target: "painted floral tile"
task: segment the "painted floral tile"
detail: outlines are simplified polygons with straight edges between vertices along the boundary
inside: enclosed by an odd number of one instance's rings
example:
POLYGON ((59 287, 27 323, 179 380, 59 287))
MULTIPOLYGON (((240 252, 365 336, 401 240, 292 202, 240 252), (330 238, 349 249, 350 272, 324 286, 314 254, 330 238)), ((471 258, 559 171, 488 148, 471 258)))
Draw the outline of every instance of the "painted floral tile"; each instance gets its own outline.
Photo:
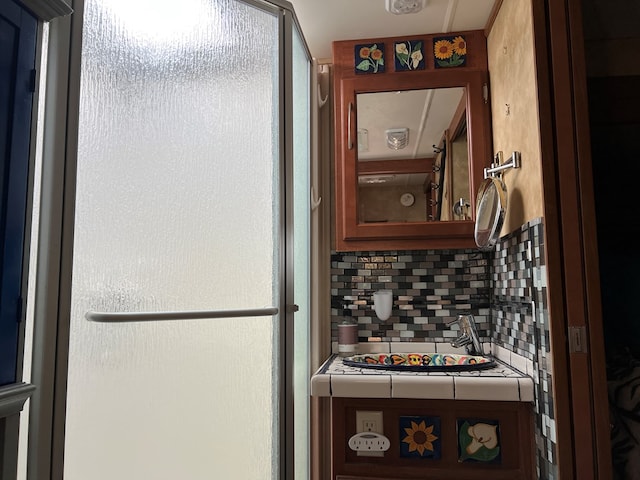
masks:
POLYGON ((355 73, 382 73, 385 71, 384 54, 384 44, 360 44, 355 46, 355 73))
POLYGON ((433 39, 434 45, 434 64, 436 68, 442 68, 459 67, 465 65, 466 61, 467 49, 466 42, 463 36, 458 35, 454 37, 436 37, 433 39))
POLYGON ((408 40, 406 41, 395 42, 394 46, 395 56, 395 71, 423 70, 425 67, 425 59, 423 53, 424 40, 408 40))
POLYGON ((440 459, 441 455, 440 426, 440 417, 416 416, 401 416, 399 419, 400 443, 400 457, 419 458, 440 459))
POLYGON ((457 419, 459 450, 459 462, 477 462, 498 464, 501 463, 501 451, 499 425, 498 420, 474 419, 457 419))

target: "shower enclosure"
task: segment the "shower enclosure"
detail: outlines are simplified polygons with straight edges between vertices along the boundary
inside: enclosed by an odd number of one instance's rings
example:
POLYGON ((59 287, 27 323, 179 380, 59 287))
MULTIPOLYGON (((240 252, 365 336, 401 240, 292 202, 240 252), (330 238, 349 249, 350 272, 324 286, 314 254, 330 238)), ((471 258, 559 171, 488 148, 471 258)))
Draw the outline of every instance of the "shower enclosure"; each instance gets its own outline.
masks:
MULTIPOLYGON (((57 341, 63 343, 54 365, 35 367, 35 375, 55 377, 55 393, 35 397, 31 408, 41 420, 51 407, 54 429, 50 446, 38 436, 43 424, 31 423, 32 450, 51 448, 48 467, 35 455, 28 460, 28 479, 47 468, 65 480, 254 478, 307 478, 307 400, 310 114, 311 60, 290 4, 282 1, 226 0, 190 0, 177 3, 154 0, 86 0, 73 2, 70 85, 79 84, 79 91, 70 90, 69 103, 78 102, 77 116, 71 108, 67 121, 72 140, 62 181, 69 202, 62 213, 61 293, 49 313, 58 319, 57 341)), ((36 302, 51 304, 50 292, 36 293, 36 302)), ((39 243, 46 256, 47 238, 39 243)))

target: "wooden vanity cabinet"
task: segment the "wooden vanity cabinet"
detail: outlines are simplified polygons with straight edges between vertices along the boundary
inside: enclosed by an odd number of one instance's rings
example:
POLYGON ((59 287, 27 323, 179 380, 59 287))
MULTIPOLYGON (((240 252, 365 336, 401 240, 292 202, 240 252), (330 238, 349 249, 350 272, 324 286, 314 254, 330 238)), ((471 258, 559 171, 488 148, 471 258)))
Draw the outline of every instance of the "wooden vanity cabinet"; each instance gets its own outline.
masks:
POLYGON ((331 397, 332 480, 403 480, 432 478, 442 480, 485 480, 489 478, 499 480, 531 480, 535 478, 535 456, 533 424, 533 405, 527 402, 457 400, 377 399, 331 397), (493 422, 497 423, 499 456, 488 463, 467 458, 462 462, 460 452, 459 423, 467 420, 493 422), (390 442, 390 447, 382 457, 359 456, 347 446, 349 438, 356 434, 356 411, 381 411, 383 415, 383 432, 390 442), (406 434, 402 429, 401 418, 406 424, 406 416, 419 422, 425 418, 437 418, 440 426, 434 431, 438 438, 433 444, 440 458, 424 458, 402 454, 400 446, 406 434))
MULTIPOLYGON (((483 30, 447 34, 448 37, 463 35, 467 45, 466 61, 463 66, 436 69, 432 45, 439 35, 423 35, 333 42, 333 53, 335 136, 335 247, 337 251, 476 248, 474 237, 475 195, 483 178, 483 168, 490 165, 492 156, 486 42, 483 30), (433 218, 433 200, 438 198, 430 187, 431 180, 425 181, 424 192, 426 199, 426 221, 389 221, 385 220, 363 221, 359 212, 359 169, 365 168, 365 162, 358 162, 358 95, 366 93, 448 89, 462 86, 466 101, 466 108, 462 116, 462 124, 450 128, 463 128, 467 136, 469 156, 468 171, 462 173, 468 183, 469 220, 439 221, 433 218), (394 62, 395 43, 402 41, 422 41, 425 66, 423 70, 395 71, 394 62), (386 70, 382 73, 356 73, 356 52, 358 45, 384 45, 386 70)), ((434 165, 435 153, 431 150, 432 158, 423 159, 425 164, 434 165)), ((394 173, 386 169, 377 173, 394 173)), ((410 159, 416 162, 422 159, 414 157, 410 159)), ((448 132, 443 130, 441 137, 445 137, 448 132)), ((393 161, 399 165, 405 162, 393 161)))

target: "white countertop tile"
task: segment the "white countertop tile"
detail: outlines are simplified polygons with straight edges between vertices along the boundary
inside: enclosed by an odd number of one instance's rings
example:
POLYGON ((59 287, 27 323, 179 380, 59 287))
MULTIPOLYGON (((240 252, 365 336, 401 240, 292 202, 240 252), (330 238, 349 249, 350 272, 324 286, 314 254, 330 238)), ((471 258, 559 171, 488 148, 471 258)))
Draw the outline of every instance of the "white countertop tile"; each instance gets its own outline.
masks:
POLYGON ((488 369, 472 371, 437 372, 431 371, 401 371, 349 366, 344 364, 341 357, 333 354, 311 378, 311 396, 327 396, 369 398, 405 398, 482 400, 533 401, 533 382, 531 378, 496 359, 496 366, 488 369))
POLYGON ((530 402, 534 402, 534 384, 533 379, 528 377, 524 378, 519 378, 518 381, 519 382, 520 398, 521 401, 530 402))
POLYGON ((391 377, 388 373, 384 375, 371 376, 365 375, 350 376, 344 375, 331 375, 331 390, 332 396, 356 398, 391 398, 391 377))
POLYGON ((470 377, 457 377, 454 379, 455 389, 455 399, 464 400, 508 401, 520 401, 518 378, 484 378, 482 379, 470 377))
POLYGON ((311 379, 310 386, 311 396, 324 397, 331 396, 331 376, 327 374, 315 374, 311 379))
POLYGON ((391 398, 398 398, 435 399, 448 399, 450 400, 455 398, 454 381, 454 377, 445 375, 441 376, 430 376, 429 381, 425 382, 423 378, 419 376, 411 376, 391 375, 391 398))

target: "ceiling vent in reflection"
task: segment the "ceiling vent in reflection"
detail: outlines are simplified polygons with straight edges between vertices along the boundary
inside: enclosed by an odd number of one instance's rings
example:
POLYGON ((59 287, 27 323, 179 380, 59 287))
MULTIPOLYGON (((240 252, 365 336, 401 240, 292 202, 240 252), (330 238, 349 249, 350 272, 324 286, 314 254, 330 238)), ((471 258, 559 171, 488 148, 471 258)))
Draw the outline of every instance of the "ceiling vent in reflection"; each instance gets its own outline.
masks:
POLYGON ((406 14, 416 13, 420 11, 424 8, 425 4, 425 0, 386 0, 386 8, 389 12, 397 15, 406 14))
POLYGON ((386 130, 387 142, 387 146, 391 149, 395 150, 399 150, 404 148, 408 145, 409 139, 409 128, 397 128, 393 129, 386 130))

